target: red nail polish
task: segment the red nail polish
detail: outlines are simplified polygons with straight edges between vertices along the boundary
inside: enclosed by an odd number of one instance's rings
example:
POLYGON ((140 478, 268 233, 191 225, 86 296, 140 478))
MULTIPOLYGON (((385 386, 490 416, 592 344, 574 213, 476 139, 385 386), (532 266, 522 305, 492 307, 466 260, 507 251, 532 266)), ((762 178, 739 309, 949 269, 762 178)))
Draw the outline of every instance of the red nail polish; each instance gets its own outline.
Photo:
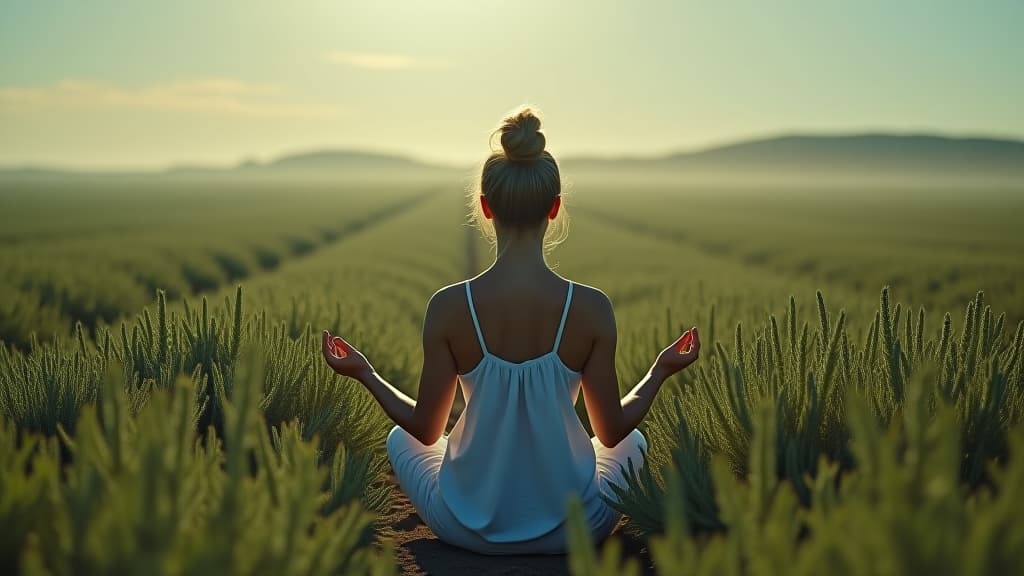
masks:
POLYGON ((687 331, 683 336, 680 341, 678 348, 678 353, 684 353, 688 352, 692 344, 692 331, 687 331))
POLYGON ((342 338, 336 336, 331 339, 331 348, 333 353, 337 356, 343 358, 347 356, 347 352, 345 350, 342 338))

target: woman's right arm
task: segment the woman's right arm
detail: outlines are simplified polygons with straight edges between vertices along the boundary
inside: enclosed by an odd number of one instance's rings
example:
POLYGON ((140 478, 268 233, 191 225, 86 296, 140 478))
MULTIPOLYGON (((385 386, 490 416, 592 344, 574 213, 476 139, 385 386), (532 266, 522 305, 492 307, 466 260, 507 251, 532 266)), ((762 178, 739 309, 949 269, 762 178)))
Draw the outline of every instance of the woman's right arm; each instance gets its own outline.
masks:
MULTIPOLYGON (((445 327, 450 324, 443 305, 439 304, 439 297, 453 292, 450 287, 437 292, 428 302, 423 331, 423 364, 418 391, 418 399, 414 400, 376 373, 365 356, 342 338, 332 336, 327 330, 323 331, 323 354, 326 361, 337 373, 354 378, 363 384, 373 396, 389 418, 425 445, 432 445, 442 436, 456 394, 457 370, 447 342, 445 327)), ((457 291, 455 297, 461 297, 461 291, 457 291)))
POLYGON ((696 328, 687 331, 671 345, 662 351, 645 376, 624 397, 620 398, 615 365, 617 334, 614 312, 610 302, 602 293, 600 306, 595 310, 596 328, 594 341, 590 355, 583 369, 582 386, 586 408, 595 434, 601 443, 607 447, 615 446, 639 425, 653 404, 655 396, 666 379, 697 360, 700 344, 696 328))

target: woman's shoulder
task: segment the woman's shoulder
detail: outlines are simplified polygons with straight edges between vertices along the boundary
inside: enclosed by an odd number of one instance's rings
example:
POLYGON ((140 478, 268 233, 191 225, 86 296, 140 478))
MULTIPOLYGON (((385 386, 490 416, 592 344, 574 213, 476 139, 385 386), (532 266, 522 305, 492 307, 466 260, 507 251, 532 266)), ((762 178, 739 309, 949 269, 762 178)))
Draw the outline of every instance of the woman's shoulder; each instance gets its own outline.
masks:
POLYGON ((565 279, 573 283, 573 304, 595 311, 600 311, 611 308, 611 302, 606 293, 599 288, 571 280, 565 279))
POLYGON ((570 314, 578 325, 582 324, 586 329, 595 333, 601 333, 614 332, 615 328, 614 312, 610 298, 604 291, 596 287, 574 281, 572 281, 574 286, 570 314))
MULTIPOLYGON (((600 320, 613 314, 611 301, 607 294, 599 288, 572 280, 573 290, 571 309, 573 313, 582 313, 583 316, 600 320)), ((439 289, 430 297, 427 308, 428 316, 443 318, 450 318, 454 316, 462 316, 467 307, 465 280, 445 286, 439 289)))
POLYGON ((431 295, 427 306, 428 314, 432 312, 442 315, 447 315, 459 309, 466 307, 466 294, 465 281, 461 281, 456 283, 450 284, 439 289, 431 295))

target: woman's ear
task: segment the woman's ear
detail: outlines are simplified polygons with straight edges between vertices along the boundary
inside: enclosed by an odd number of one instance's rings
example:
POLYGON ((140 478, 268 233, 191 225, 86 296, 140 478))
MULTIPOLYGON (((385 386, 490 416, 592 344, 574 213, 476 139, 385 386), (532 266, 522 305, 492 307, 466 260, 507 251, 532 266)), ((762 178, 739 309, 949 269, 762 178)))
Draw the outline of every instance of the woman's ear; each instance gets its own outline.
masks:
POLYGON ((556 196, 551 209, 548 215, 549 220, 554 220, 557 216, 561 203, 561 199, 560 195, 556 196))
POLYGON ((485 196, 486 195, 480 194, 480 200, 482 211, 486 219, 491 220, 493 219, 493 213, 485 196))

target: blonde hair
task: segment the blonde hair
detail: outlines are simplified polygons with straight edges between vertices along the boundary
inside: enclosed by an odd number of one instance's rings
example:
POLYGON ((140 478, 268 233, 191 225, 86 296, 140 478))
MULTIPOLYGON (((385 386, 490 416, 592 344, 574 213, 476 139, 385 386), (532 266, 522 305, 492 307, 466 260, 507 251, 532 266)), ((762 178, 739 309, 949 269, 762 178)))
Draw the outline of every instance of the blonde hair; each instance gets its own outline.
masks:
MULTIPOLYGON (((467 202, 470 212, 469 219, 495 247, 496 237, 493 223, 484 216, 479 199, 480 194, 484 195, 492 211, 494 219, 504 227, 519 229, 536 228, 544 223, 556 199, 564 194, 559 167, 553 156, 545 149, 546 140, 537 111, 528 106, 521 106, 508 114, 490 136, 491 153, 479 170, 479 175, 469 188, 467 202), (494 146, 495 136, 500 136, 500 149, 494 146)), ((544 240, 544 248, 547 253, 566 238, 568 231, 568 217, 563 203, 555 220, 548 226, 544 240)))

